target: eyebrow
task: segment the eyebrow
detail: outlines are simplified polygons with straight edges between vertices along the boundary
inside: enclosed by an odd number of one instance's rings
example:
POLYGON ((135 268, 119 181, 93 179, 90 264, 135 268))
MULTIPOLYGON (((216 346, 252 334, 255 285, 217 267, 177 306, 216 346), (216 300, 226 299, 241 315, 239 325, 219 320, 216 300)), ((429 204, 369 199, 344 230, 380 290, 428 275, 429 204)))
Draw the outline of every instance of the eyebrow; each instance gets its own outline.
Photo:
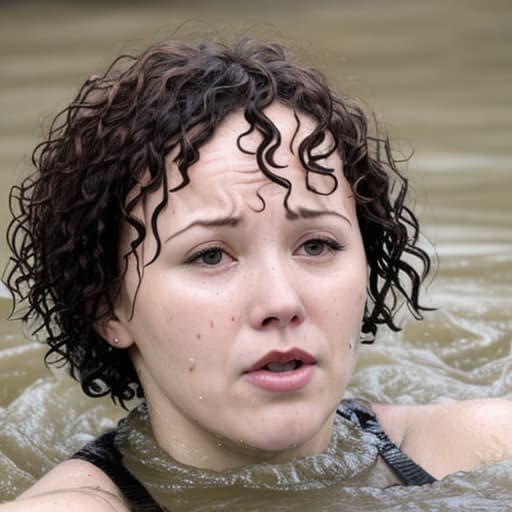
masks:
POLYGON ((288 220, 304 219, 308 219, 320 217, 326 215, 330 215, 338 217, 342 219, 348 223, 352 228, 352 223, 350 219, 346 216, 336 211, 332 210, 315 210, 307 208, 302 207, 296 212, 288 210, 286 215, 288 220))
POLYGON ((205 220, 201 219, 197 219, 175 233, 169 236, 164 242, 165 244, 172 239, 193 227, 197 226, 206 227, 213 227, 226 226, 233 227, 237 226, 241 222, 241 218, 237 216, 229 216, 225 217, 221 217, 214 219, 209 219, 205 220))
MULTIPOLYGON (((220 227, 224 226, 235 227, 240 224, 242 219, 238 216, 228 216, 211 219, 199 219, 195 220, 183 228, 169 236, 163 243, 166 243, 193 227, 199 226, 202 227, 220 227)), ((339 217, 348 223, 352 228, 352 223, 349 218, 333 210, 316 210, 305 208, 299 208, 296 212, 288 209, 286 215, 287 220, 310 219, 328 215, 339 217)))

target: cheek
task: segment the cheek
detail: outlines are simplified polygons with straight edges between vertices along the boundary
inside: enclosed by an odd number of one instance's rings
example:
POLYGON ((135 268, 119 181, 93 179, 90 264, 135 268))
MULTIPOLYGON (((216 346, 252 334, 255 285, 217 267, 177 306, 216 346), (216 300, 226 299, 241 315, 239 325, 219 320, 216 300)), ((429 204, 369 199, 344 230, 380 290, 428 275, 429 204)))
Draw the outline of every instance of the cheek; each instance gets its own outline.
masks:
POLYGON ((333 358, 339 366, 337 370, 340 376, 344 376, 347 372, 351 372, 356 361, 360 337, 360 333, 366 300, 366 283, 363 273, 361 278, 353 279, 348 279, 346 275, 331 283, 329 295, 324 295, 323 301, 324 307, 317 310, 317 316, 322 323, 322 327, 329 340, 333 358))
POLYGON ((176 300, 176 294, 166 292, 170 287, 160 286, 152 278, 143 283, 137 296, 135 311, 130 323, 131 334, 142 355, 143 359, 149 364, 159 367, 172 367, 176 370, 188 368, 190 358, 195 356, 194 342, 200 342, 203 336, 204 326, 198 325, 197 310, 195 316, 189 300, 176 300))
POLYGON ((169 340, 168 349, 172 351, 172 361, 179 371, 186 371, 187 375, 197 377, 198 374, 207 375, 214 365, 221 364, 225 357, 227 339, 231 339, 231 330, 236 327, 239 317, 217 301, 193 293, 189 298, 181 295, 181 299, 166 309, 165 315, 166 320, 164 329, 160 331, 159 339, 169 340), (175 314, 169 312, 173 310, 179 312, 175 314))
POLYGON ((327 285, 324 297, 328 297, 329 310, 329 316, 333 316, 348 327, 354 324, 360 325, 364 311, 366 300, 366 289, 367 285, 365 272, 358 275, 342 275, 327 285))

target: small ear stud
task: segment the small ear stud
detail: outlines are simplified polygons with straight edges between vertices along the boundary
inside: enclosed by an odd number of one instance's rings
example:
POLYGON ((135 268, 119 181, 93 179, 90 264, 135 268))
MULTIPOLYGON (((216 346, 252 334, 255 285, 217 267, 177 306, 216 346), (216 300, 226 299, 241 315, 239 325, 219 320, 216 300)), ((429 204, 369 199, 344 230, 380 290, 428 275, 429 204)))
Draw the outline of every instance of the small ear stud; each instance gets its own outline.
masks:
POLYGON ((113 338, 113 343, 117 345, 117 343, 118 345, 120 341, 118 337, 114 337, 116 338, 113 338))

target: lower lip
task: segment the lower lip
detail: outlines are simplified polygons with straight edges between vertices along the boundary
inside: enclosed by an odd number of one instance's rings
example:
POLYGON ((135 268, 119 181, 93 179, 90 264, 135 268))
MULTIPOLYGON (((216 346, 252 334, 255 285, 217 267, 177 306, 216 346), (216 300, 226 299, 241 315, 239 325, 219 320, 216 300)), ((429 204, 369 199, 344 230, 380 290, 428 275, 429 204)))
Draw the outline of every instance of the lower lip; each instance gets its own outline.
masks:
POLYGON ((266 391, 275 392, 288 392, 300 390, 310 382, 313 376, 314 370, 314 365, 309 364, 305 364, 296 370, 284 372, 272 372, 264 369, 252 371, 245 374, 245 378, 252 384, 266 391))

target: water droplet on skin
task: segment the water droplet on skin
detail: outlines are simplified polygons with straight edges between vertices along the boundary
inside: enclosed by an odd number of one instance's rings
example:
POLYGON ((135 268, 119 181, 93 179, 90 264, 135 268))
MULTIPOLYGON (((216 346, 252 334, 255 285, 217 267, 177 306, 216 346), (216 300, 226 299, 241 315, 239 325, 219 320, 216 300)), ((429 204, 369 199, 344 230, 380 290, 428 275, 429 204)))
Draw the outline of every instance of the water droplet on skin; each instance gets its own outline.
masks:
POLYGON ((195 360, 192 356, 189 360, 189 364, 188 368, 190 372, 192 372, 195 366, 195 360))
POLYGON ((296 444, 298 443, 293 443, 291 446, 292 449, 296 449, 298 445, 296 444))
POLYGON ((219 440, 217 443, 217 446, 222 447, 222 444, 219 440))
POLYGON ((199 395, 198 398, 199 400, 203 400, 203 396, 201 395, 199 395))

